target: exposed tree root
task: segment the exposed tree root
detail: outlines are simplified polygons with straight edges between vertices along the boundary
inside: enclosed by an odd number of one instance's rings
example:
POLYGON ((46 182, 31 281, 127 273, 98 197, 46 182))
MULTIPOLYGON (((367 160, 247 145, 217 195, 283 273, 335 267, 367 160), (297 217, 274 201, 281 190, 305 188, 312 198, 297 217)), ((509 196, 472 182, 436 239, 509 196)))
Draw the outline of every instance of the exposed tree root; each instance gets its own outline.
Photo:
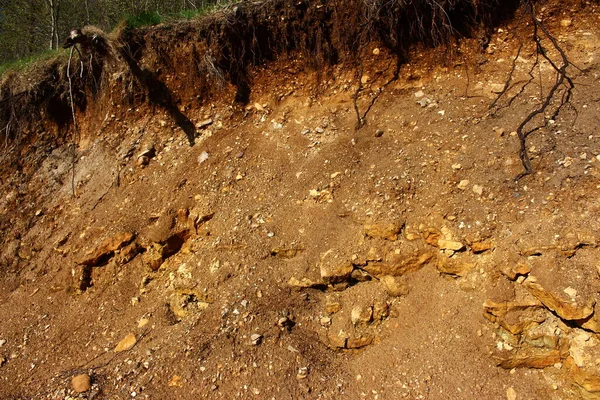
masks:
MULTIPOLYGON (((395 70, 392 77, 380 87, 377 90, 368 103, 363 112, 361 112, 358 101, 362 92, 368 88, 363 87, 362 77, 364 73, 364 65, 361 63, 358 76, 358 85, 356 90, 352 97, 354 110, 356 115, 357 121, 355 126, 355 130, 359 130, 367 124, 367 116, 377 101, 380 96, 390 84, 398 79, 399 75, 399 65, 396 65, 395 70)), ((377 81, 385 72, 385 71, 378 73, 373 82, 377 81)), ((386 71, 390 68, 388 67, 386 71)))
POLYGON ((525 11, 531 19, 533 30, 532 38, 536 47, 536 58, 528 74, 530 78, 520 87, 517 93, 508 99, 507 103, 501 106, 499 102, 514 85, 512 84, 516 68, 516 64, 523 48, 523 43, 520 39, 519 47, 512 63, 510 72, 502 90, 490 106, 490 114, 495 114, 501 109, 509 107, 535 80, 534 70, 540 67, 542 59, 547 61, 556 74, 551 89, 543 95, 542 72, 539 73, 540 83, 540 95, 541 101, 540 105, 529 113, 521 122, 516 130, 519 143, 519 155, 524 171, 517 176, 517 180, 534 172, 527 146, 527 139, 533 133, 539 130, 544 126, 543 121, 532 125, 535 118, 540 115, 544 115, 551 109, 552 113, 548 119, 555 120, 566 105, 572 105, 571 101, 575 85, 572 77, 567 70, 572 65, 564 51, 556 39, 549 31, 541 19, 537 18, 532 0, 524 2, 525 11), (549 53, 553 51, 558 54, 560 65, 552 57, 549 53), (545 41, 550 43, 550 50, 544 47, 545 41))

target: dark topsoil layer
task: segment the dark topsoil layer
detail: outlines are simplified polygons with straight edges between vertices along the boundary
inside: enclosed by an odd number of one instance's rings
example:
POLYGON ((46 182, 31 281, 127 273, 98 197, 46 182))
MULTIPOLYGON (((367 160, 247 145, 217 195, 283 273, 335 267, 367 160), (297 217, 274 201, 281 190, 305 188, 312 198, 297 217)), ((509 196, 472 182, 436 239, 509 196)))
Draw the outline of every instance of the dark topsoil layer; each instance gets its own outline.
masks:
MULTIPOLYGON (((78 113, 84 113, 88 107, 105 101, 109 74, 122 73, 109 90, 122 90, 122 103, 132 105, 145 101, 173 110, 186 97, 196 98, 201 102, 209 99, 218 83, 229 83, 236 87, 235 101, 242 104, 248 101, 252 87, 249 77, 249 69, 284 56, 303 58, 306 67, 319 71, 336 64, 359 66, 363 50, 371 43, 377 43, 396 58, 397 67, 408 60, 410 50, 416 45, 435 46, 446 44, 453 38, 480 36, 483 48, 493 27, 505 20, 513 18, 521 2, 516 0, 504 1, 447 0, 443 1, 373 1, 351 0, 307 1, 272 0, 259 2, 242 2, 196 21, 169 26, 160 26, 135 30, 121 29, 113 40, 94 29, 87 29, 88 37, 95 37, 82 46, 82 65, 76 52, 71 64, 72 94, 78 113), (185 72, 187 81, 194 88, 194 92, 176 91, 165 82, 165 75, 185 72), (187 49, 183 55, 177 50, 183 46, 187 49)), ((7 73, 0 83, 0 124, 5 145, 1 168, 21 171, 29 163, 38 164, 39 157, 68 140, 72 125, 71 109, 66 56, 36 66, 24 74, 7 73), (32 152, 32 147, 42 152, 32 152)))

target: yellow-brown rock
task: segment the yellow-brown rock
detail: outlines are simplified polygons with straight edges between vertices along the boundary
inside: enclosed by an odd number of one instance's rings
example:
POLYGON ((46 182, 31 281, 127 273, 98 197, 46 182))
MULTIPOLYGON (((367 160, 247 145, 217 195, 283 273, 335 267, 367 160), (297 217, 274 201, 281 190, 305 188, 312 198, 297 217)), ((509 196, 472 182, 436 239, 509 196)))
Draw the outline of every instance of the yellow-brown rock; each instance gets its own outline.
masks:
POLYGON ((496 353, 495 357, 498 361, 498 365, 505 369, 522 368, 520 367, 542 369, 558 363, 568 356, 569 343, 565 340, 560 340, 557 338, 549 338, 549 342, 553 342, 554 346, 544 342, 544 338, 539 338, 543 345, 526 343, 520 347, 516 348, 511 351, 504 351, 496 353))
POLYGON ((286 248, 282 247, 280 248, 275 248, 271 250, 271 255, 274 256, 281 258, 288 259, 296 257, 299 253, 303 251, 305 249, 297 248, 286 248))
POLYGON ((183 380, 181 376, 177 375, 173 375, 173 376, 169 382, 168 385, 170 387, 182 387, 183 385, 183 380))
POLYGON ((436 265, 437 268, 440 273, 456 276, 464 276, 476 266, 472 263, 467 263, 460 260, 451 259, 444 257, 440 257, 436 265))
POLYGON ((583 234, 577 235, 577 237, 571 237, 566 243, 550 245, 542 245, 526 248, 521 251, 521 254, 526 257, 533 256, 537 256, 548 253, 553 252, 560 254, 565 257, 570 258, 577 252, 577 250, 583 247, 597 247, 597 242, 594 236, 591 233, 587 235, 583 234))
POLYGON ((346 345, 347 348, 352 349, 356 349, 364 347, 369 345, 373 343, 373 337, 369 335, 365 335, 355 338, 348 338, 346 345))
POLYGON ((423 231, 423 239, 430 245, 436 247, 438 247, 438 243, 440 239, 444 239, 442 233, 438 230, 434 228, 429 228, 423 231))
POLYGON ((417 271, 430 262, 433 258, 433 254, 427 252, 419 254, 413 256, 409 256, 405 258, 399 257, 396 259, 391 259, 385 262, 371 262, 362 268, 370 274, 377 277, 389 275, 392 276, 401 276, 407 273, 417 271))
POLYGON ((288 285, 293 287, 300 288, 310 288, 322 286, 326 286, 321 282, 317 282, 312 280, 308 278, 304 278, 298 279, 294 277, 291 277, 288 282, 288 285))
POLYGON ((507 389, 507 400, 517 400, 517 394, 513 387, 509 387, 511 388, 507 389))
POLYGON ((517 279, 520 276, 527 276, 531 272, 531 268, 527 263, 523 262, 518 262, 514 264, 506 264, 500 267, 501 272, 509 279, 513 281, 517 279))
POLYGON ((329 284, 334 284, 343 282, 347 281, 350 277, 355 267, 349 262, 337 264, 330 263, 333 261, 332 259, 329 263, 321 263, 320 269, 321 277, 323 281, 329 284))
POLYGON ((363 270, 358 268, 353 270, 350 277, 352 282, 366 282, 372 280, 372 278, 370 274, 363 270))
POLYGON ((459 251, 465 248, 464 244, 458 241, 453 238, 451 232, 446 228, 442 228, 442 231, 438 231, 437 229, 433 228, 429 228, 423 231, 423 236, 424 240, 430 245, 441 249, 442 250, 446 250, 459 251))
POLYGON ((479 242, 474 242, 470 245, 471 249, 472 252, 477 254, 480 253, 494 249, 494 245, 492 241, 477 241, 479 242))
POLYGON ((538 301, 518 302, 517 301, 503 302, 498 303, 488 299, 484 304, 484 316, 492 322, 498 323, 500 326, 512 334, 517 335, 542 323, 546 318, 546 311, 542 303, 538 301))
POLYGON ((533 278, 529 277, 524 281, 524 285, 530 293, 540 300, 547 308, 555 312, 560 317, 566 320, 574 321, 586 319, 592 315, 594 311, 595 302, 594 298, 590 297, 579 302, 569 299, 564 298, 562 294, 556 294, 546 290, 538 283, 533 278))
POLYGON ((336 331, 332 329, 330 329, 327 336, 328 341, 330 346, 336 348, 346 348, 349 337, 349 335, 343 331, 342 330, 338 331, 336 331))
POLYGON ((130 333, 123 339, 118 343, 114 350, 115 353, 126 351, 131 349, 137 342, 137 340, 134 334, 130 333))
POLYGON ((438 247, 443 250, 448 250, 459 251, 464 249, 465 245, 462 243, 457 241, 444 239, 439 239, 436 247, 438 247))
POLYGON ((527 257, 534 256, 538 256, 543 254, 552 250, 556 250, 558 246, 533 246, 535 247, 531 247, 521 250, 520 252, 522 256, 527 257))
POLYGON ((600 399, 600 372, 595 364, 588 367, 582 367, 578 366, 572 357, 568 357, 563 364, 563 368, 567 374, 567 378, 571 380, 579 387, 583 399, 600 399))
POLYGON ((84 257, 80 260, 79 264, 84 265, 93 266, 106 265, 115 252, 131 242, 136 236, 130 232, 121 232, 104 240, 94 249, 87 252, 84 257))
POLYGON ((354 325, 362 324, 366 324, 372 321, 373 315, 373 308, 370 306, 365 307, 359 306, 355 306, 351 312, 351 320, 354 325))
POLYGON ((146 265, 153 271, 157 271, 164 262, 163 251, 163 246, 157 243, 153 243, 142 256, 142 259, 145 265, 146 265))
POLYGON ((374 238, 378 238, 393 241, 397 240, 400 233, 404 225, 403 223, 396 223, 372 224, 368 224, 364 226, 364 232, 366 236, 374 238))
POLYGON ((389 296, 394 297, 398 297, 407 295, 409 291, 408 287, 405 281, 400 277, 398 277, 387 275, 380 278, 380 282, 384 287, 389 296))
POLYGON ((142 248, 137 242, 133 242, 121 249, 115 258, 117 265, 124 265, 128 263, 136 257, 142 250, 142 248))
POLYGON ((600 305, 596 304, 594 307, 594 313, 589 317, 585 319, 574 321, 577 325, 585 329, 596 333, 600 333, 600 305))
POLYGON ((206 301, 203 300, 204 298, 199 292, 192 289, 177 289, 170 297, 169 305, 172 312, 178 319, 182 319, 193 313, 199 312, 208 308, 210 304, 206 301))
POLYGON ((376 321, 380 321, 388 317, 390 313, 389 309, 389 305, 387 301, 376 301, 373 306, 373 320, 376 321))
POLYGON ((327 313, 332 314, 339 312, 341 309, 341 305, 339 302, 330 299, 330 300, 327 301, 326 306, 325 308, 327 313))

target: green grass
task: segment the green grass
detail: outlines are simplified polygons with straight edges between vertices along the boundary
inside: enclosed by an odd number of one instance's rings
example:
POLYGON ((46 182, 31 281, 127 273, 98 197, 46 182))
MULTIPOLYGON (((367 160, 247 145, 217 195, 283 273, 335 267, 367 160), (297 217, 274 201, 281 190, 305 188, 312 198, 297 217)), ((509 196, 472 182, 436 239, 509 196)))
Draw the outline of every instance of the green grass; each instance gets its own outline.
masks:
POLYGON ((162 22, 163 18, 157 11, 150 11, 146 12, 143 12, 139 14, 131 16, 126 17, 126 24, 128 28, 134 29, 141 28, 141 27, 158 25, 162 22))
POLYGON ((68 54, 64 49, 60 49, 56 50, 49 50, 36 54, 17 60, 7 62, 0 65, 0 77, 6 73, 11 71, 16 72, 22 71, 35 64, 41 62, 47 61, 60 56, 68 54))
MULTIPOLYGON (((210 13, 222 7, 227 4, 237 3, 239 0, 233 0, 223 3, 209 4, 201 8, 184 10, 170 14, 162 14, 156 11, 141 12, 140 14, 127 16, 124 21, 128 29, 135 29, 143 27, 154 26, 164 22, 169 23, 173 23, 184 20, 193 20, 210 13)), ((58 56, 67 55, 66 51, 62 49, 46 51, 17 60, 0 64, 0 76, 10 71, 21 71, 38 62, 46 61, 58 56)))
POLYGON ((195 19, 205 15, 222 7, 226 4, 236 3, 238 1, 232 0, 225 3, 208 4, 203 7, 195 9, 188 9, 179 11, 174 13, 162 14, 156 11, 143 12, 139 14, 126 17, 125 21, 128 28, 133 29, 150 26, 154 26, 164 22, 165 23, 175 23, 178 21, 195 19))

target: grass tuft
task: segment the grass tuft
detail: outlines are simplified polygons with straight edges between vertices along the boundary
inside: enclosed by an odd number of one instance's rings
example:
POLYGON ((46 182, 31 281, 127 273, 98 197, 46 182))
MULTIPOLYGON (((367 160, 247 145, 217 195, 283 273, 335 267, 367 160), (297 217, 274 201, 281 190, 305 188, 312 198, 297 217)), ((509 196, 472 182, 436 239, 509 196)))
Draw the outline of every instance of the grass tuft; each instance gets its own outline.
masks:
POLYGON ((148 26, 153 26, 157 25, 161 23, 163 19, 161 15, 156 11, 147 11, 139 14, 126 17, 126 24, 128 28, 135 29, 148 26))

